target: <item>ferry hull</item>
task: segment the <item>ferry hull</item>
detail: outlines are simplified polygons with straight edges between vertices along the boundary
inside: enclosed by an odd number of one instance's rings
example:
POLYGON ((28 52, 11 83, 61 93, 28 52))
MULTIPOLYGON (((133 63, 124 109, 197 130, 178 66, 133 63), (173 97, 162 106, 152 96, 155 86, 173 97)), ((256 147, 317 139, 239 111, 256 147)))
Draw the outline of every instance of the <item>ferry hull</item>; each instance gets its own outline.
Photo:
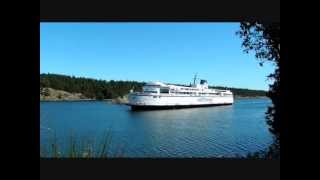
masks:
POLYGON ((169 105, 171 106, 165 105, 156 106, 152 105, 129 105, 131 106, 131 110, 135 111, 146 110, 157 110, 174 109, 191 108, 202 107, 219 106, 232 105, 232 103, 226 103, 222 104, 206 104, 188 105, 169 105))
POLYGON ((197 107, 215 106, 224 105, 229 105, 233 104, 233 98, 232 96, 228 97, 221 97, 217 96, 213 97, 193 96, 185 97, 187 96, 162 96, 156 95, 152 96, 148 95, 140 95, 133 94, 129 95, 129 102, 127 105, 131 106, 132 110, 136 110, 169 109, 186 108, 197 107))

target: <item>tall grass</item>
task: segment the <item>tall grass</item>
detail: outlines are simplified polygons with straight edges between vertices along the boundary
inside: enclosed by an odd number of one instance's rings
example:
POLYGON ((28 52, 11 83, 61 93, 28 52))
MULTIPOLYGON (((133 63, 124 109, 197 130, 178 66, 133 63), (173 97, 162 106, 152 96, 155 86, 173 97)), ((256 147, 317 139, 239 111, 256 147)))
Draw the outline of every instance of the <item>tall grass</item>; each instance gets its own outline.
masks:
POLYGON ((111 131, 107 131, 101 138, 97 138, 90 141, 82 138, 77 138, 74 133, 71 133, 69 140, 65 146, 61 143, 59 143, 57 139, 55 133, 53 138, 50 142, 40 146, 40 157, 43 158, 104 158, 123 157, 123 148, 118 147, 113 151, 111 151, 112 140, 111 131))

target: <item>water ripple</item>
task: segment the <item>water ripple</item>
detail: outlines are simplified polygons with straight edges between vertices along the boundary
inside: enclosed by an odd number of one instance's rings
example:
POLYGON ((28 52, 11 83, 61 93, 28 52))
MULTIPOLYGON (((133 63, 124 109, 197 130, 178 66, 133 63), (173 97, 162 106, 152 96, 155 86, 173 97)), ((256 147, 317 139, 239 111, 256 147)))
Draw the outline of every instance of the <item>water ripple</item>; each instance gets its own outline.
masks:
POLYGON ((265 122, 265 112, 270 102, 266 100, 237 100, 234 105, 228 106, 171 110, 136 112, 129 111, 127 107, 99 102, 56 103, 40 103, 41 114, 45 114, 45 119, 40 129, 41 139, 41 143, 45 144, 50 137, 49 128, 54 129, 59 140, 67 142, 70 128, 74 130, 81 136, 95 138, 101 134, 105 133, 106 129, 112 129, 113 135, 113 143, 124 145, 126 157, 196 157, 231 156, 238 154, 243 155, 252 152, 265 149, 272 143, 272 137, 265 122))

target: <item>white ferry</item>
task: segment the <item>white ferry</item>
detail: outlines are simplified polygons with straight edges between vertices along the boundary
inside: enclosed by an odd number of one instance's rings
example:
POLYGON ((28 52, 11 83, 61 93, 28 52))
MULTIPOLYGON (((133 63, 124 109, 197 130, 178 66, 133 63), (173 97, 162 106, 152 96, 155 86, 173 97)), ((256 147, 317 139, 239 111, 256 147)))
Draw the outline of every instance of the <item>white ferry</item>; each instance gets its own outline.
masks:
POLYGON ((183 108, 192 107, 207 106, 226 105, 230 105, 234 103, 233 93, 229 90, 208 89, 208 84, 206 80, 201 80, 199 84, 195 84, 195 77, 193 85, 187 86, 182 86, 167 84, 160 82, 151 82, 144 84, 142 92, 130 92, 128 98, 128 104, 132 110, 155 109, 183 108))

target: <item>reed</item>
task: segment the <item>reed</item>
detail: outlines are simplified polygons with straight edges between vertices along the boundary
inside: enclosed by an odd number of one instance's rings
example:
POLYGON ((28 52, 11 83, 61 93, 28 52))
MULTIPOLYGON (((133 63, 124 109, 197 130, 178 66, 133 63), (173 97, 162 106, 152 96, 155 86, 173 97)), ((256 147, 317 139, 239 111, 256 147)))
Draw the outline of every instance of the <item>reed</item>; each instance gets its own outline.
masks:
POLYGON ((123 157, 124 153, 123 152, 123 146, 118 146, 114 152, 111 152, 112 138, 111 131, 107 131, 99 141, 98 138, 91 140, 91 141, 76 137, 75 133, 71 133, 69 140, 64 147, 63 144, 59 143, 57 139, 55 133, 50 142, 45 145, 40 145, 40 157, 43 158, 104 158, 119 157, 123 157))

